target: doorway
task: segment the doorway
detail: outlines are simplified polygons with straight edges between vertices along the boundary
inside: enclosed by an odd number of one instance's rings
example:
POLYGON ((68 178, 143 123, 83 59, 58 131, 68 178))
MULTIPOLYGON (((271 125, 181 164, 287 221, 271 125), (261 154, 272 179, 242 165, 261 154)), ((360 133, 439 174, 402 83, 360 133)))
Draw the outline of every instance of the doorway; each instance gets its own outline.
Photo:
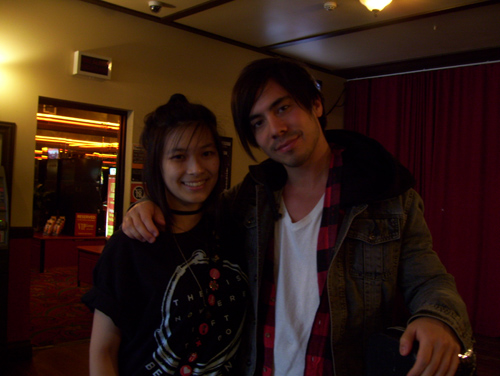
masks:
POLYGON ((124 188, 125 143, 127 111, 123 110, 44 97, 40 97, 37 112, 36 148, 34 152, 35 176, 33 211, 34 244, 40 244, 40 250, 34 248, 32 256, 32 266, 30 306, 32 314, 31 321, 31 341, 34 346, 45 346, 87 338, 90 332, 91 313, 80 301, 81 295, 90 289, 90 284, 80 284, 78 277, 78 260, 76 244, 96 242, 100 244, 118 228, 122 219, 124 188), (84 230, 91 233, 85 235, 84 230))
POLYGON ((126 120, 128 111, 44 97, 40 97, 37 115, 37 128, 35 157, 35 190, 33 214, 33 226, 36 232, 42 232, 47 221, 52 217, 65 217, 65 223, 61 234, 74 235, 75 213, 87 213, 96 215, 96 236, 110 236, 122 221, 123 202, 126 120))

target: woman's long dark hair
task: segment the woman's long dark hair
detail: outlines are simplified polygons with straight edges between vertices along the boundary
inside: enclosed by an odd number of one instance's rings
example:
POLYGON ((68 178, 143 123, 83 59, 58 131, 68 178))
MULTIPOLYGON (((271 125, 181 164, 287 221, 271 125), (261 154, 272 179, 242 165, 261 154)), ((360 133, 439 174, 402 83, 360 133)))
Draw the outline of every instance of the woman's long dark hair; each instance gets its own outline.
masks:
MULTIPOLYGON (((146 160, 144 165, 143 176, 146 192, 149 198, 160 207, 165 218, 167 229, 172 227, 172 213, 166 199, 166 186, 163 179, 162 170, 162 161, 166 139, 172 135, 174 131, 194 127, 193 135, 197 132, 208 130, 214 139, 219 158, 222 164, 222 146, 217 129, 217 123, 215 115, 205 106, 190 103, 183 94, 174 94, 167 103, 159 107, 145 117, 145 125, 141 137, 141 143, 146 153, 146 160)), ((220 190, 221 178, 221 169, 220 167, 218 183, 203 205, 205 210, 213 208, 220 190)))

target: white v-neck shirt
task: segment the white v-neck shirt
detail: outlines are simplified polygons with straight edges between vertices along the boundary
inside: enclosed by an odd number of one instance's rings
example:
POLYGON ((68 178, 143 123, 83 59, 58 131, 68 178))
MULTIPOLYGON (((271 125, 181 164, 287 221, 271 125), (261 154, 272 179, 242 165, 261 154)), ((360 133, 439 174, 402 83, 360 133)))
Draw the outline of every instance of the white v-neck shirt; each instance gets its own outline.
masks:
POLYGON ((298 222, 293 223, 282 199, 281 204, 282 219, 275 224, 275 237, 274 274, 277 285, 273 376, 303 376, 305 367, 306 353, 312 327, 320 302, 317 273, 317 244, 321 221, 324 198, 324 194, 312 211, 298 222))

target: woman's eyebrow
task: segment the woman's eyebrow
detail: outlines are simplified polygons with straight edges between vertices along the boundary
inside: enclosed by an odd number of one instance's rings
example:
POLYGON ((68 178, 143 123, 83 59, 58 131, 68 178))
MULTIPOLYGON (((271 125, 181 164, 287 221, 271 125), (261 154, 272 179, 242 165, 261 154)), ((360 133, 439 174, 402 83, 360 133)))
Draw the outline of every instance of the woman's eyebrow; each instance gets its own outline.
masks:
MULTIPOLYGON (((168 150, 168 152, 169 154, 177 152, 185 152, 187 151, 189 147, 187 148, 179 147, 175 147, 173 148, 168 150)), ((213 142, 209 142, 205 144, 200 146, 196 146, 199 148, 204 149, 212 147, 215 147, 215 143, 213 142)))

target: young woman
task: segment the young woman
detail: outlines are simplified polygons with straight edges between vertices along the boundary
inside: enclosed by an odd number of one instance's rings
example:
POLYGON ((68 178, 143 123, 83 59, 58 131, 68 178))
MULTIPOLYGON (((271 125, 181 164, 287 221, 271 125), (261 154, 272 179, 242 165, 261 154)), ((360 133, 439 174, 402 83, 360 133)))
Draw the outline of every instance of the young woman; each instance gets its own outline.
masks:
POLYGON ((110 238, 94 271, 94 287, 82 299, 95 312, 90 345, 90 372, 91 376, 104 375, 220 375, 238 374, 235 357, 245 317, 247 298, 247 281, 236 257, 238 252, 220 244, 216 227, 215 202, 219 192, 218 188, 221 154, 215 116, 205 106, 189 103, 183 95, 177 94, 172 96, 169 102, 147 116, 141 140, 147 156, 144 173, 145 186, 149 197, 160 207, 167 223, 166 228, 153 244, 132 240, 119 231, 110 238))

